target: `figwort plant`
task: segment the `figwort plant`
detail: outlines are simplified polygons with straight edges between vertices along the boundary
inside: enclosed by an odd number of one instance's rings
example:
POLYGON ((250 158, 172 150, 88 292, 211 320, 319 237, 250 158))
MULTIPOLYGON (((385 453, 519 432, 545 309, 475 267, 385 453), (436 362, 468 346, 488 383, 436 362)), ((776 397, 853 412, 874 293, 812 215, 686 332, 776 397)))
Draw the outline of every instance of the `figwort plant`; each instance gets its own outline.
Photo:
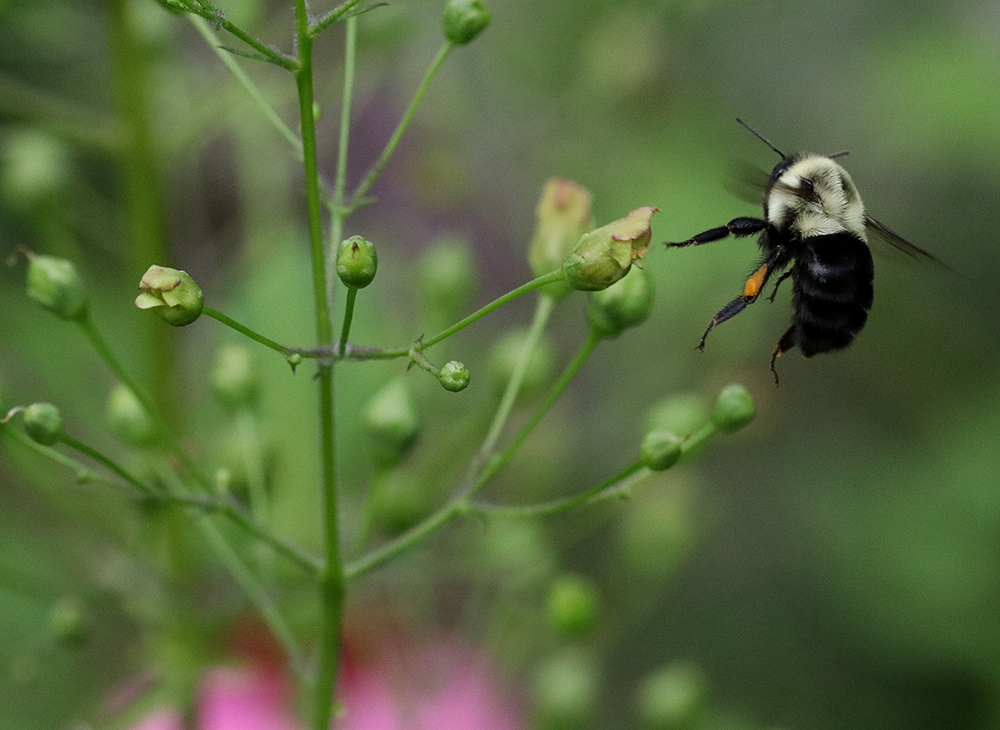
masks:
MULTIPOLYGON (((145 259, 135 302, 158 328, 204 325, 207 316, 284 358, 294 371, 312 362, 318 418, 317 510, 321 539, 316 553, 279 533, 272 519, 259 448, 251 453, 247 493, 230 489, 231 473, 213 473, 178 431, 166 394, 143 388, 95 324, 88 288, 71 260, 26 251, 28 296, 63 320, 78 327, 119 382, 108 401, 108 424, 135 452, 128 460, 113 457, 92 444, 102 441, 72 432, 53 403, 7 404, 1 430, 15 442, 74 470, 81 481, 109 484, 144 505, 175 506, 199 532, 281 646, 310 710, 310 727, 326 730, 335 712, 346 594, 367 574, 417 548, 431 536, 459 519, 534 518, 561 513, 624 493, 646 475, 669 468, 716 433, 738 431, 754 417, 754 406, 742 385, 726 387, 711 414, 683 426, 654 420, 631 461, 572 495, 551 501, 504 505, 483 501, 482 491, 531 436, 597 347, 647 320, 653 296, 650 274, 639 266, 649 245, 654 207, 638 205, 620 219, 595 229, 591 221, 589 192, 573 182, 553 179, 545 186, 538 205, 536 232, 526 253, 535 277, 435 333, 389 349, 356 339, 351 328, 358 298, 378 274, 377 244, 349 232, 351 215, 373 202, 368 193, 391 160, 438 70, 456 48, 474 41, 491 23, 482 0, 448 0, 443 13, 444 40, 385 147, 355 189, 348 192, 346 180, 358 24, 379 5, 350 0, 321 16, 310 14, 305 0, 294 0, 294 50, 289 54, 253 37, 208 0, 159 0, 167 10, 189 18, 288 143, 290 156, 301 160, 311 268, 314 342, 281 343, 213 307, 214 297, 184 271, 159 258, 165 231, 154 213, 133 225, 145 259), (461 361, 434 362, 429 350, 504 305, 531 292, 538 294, 534 316, 508 365, 505 383, 470 461, 442 501, 417 519, 401 518, 399 529, 370 548, 366 524, 359 529, 361 550, 349 559, 340 529, 344 486, 338 464, 338 430, 356 423, 369 441, 378 473, 389 474, 415 445, 422 424, 407 380, 389 380, 358 417, 343 420, 334 405, 334 376, 341 364, 393 360, 429 373, 448 392, 459 393, 477 379, 461 361), (325 31, 336 28, 344 34, 343 84, 334 180, 320 180, 313 45, 325 31), (588 291, 587 332, 576 353, 552 382, 536 376, 539 363, 552 359, 542 335, 557 304, 588 291), (233 55, 264 61, 288 72, 298 92, 299 131, 286 126, 234 60, 233 55), (304 637, 289 620, 273 565, 286 562, 314 592, 318 632, 304 637), (543 389, 532 410, 505 439, 512 410, 525 389, 543 389), (331 304, 338 286, 346 287, 346 306, 335 316, 331 304), (224 49, 218 32, 230 34, 242 45, 224 49)), ((250 412, 262 388, 245 347, 229 347, 221 351, 210 378, 214 392, 238 420, 250 412)), ((589 581, 572 575, 554 584, 549 599, 550 621, 567 636, 585 635, 600 618, 596 592, 589 581)), ((466 306, 467 252, 445 246, 433 252, 428 293, 445 312, 466 306)), ((143 172, 152 144, 140 114, 123 114, 130 147, 129 194, 142 199, 158 193, 143 172)), ((120 70, 119 91, 128 99, 148 93, 143 84, 120 70)), ((546 675, 563 682, 574 659, 564 658, 546 675)), ((112 43, 129 47, 112 17, 112 43)), ((149 367, 168 367, 169 359, 161 349, 149 367)), ((655 708, 655 692, 648 690, 645 702, 655 708)), ((672 673, 657 681, 672 685, 672 673)))

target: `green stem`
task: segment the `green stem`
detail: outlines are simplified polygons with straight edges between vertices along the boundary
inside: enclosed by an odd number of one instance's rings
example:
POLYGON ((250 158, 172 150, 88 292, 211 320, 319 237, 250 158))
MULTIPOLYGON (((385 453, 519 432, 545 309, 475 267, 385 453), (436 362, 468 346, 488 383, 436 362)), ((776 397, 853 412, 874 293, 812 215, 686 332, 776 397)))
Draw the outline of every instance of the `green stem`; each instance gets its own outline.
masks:
POLYGON ((278 352, 286 358, 299 351, 294 348, 290 348, 279 344, 241 324, 224 314, 213 308, 208 306, 203 306, 202 313, 216 320, 255 341, 269 348, 278 352))
POLYGON ((528 419, 508 445, 498 454, 490 458, 474 482, 469 485, 467 494, 471 499, 516 452, 562 394, 603 338, 592 328, 574 358, 567 366, 528 419))
POLYGON ((340 339, 338 343, 338 357, 342 359, 345 353, 348 337, 350 332, 358 289, 352 287, 348 287, 342 330, 340 339))
POLYGON ((530 328, 511 376, 488 431, 475 457, 470 465, 467 480, 471 481, 478 470, 493 452, 497 441, 519 393, 527 370, 545 327, 555 307, 556 299, 543 293, 539 298, 530 328))
POLYGON ((602 499, 612 492, 647 476, 653 472, 644 467, 641 461, 637 461, 623 469, 619 473, 598 485, 572 496, 537 505, 511 506, 484 504, 473 504, 470 509, 470 514, 516 518, 526 518, 546 516, 563 513, 580 506, 602 499))
POLYGON ((366 195, 381 173, 398 144, 403 134, 412 120, 434 77, 448 56, 455 46, 450 41, 446 41, 439 50, 427 71, 410 104, 378 160, 372 167, 365 179, 355 191, 351 198, 352 204, 356 204, 366 195))
POLYGON ((155 499, 161 496, 158 492, 134 476, 109 457, 95 449, 63 433, 59 440, 67 446, 88 456, 99 463, 129 484, 134 487, 146 497, 155 499))
POLYGON ((228 32, 252 48, 266 60, 294 73, 296 69, 295 61, 251 36, 242 29, 228 20, 224 13, 205 3, 194 3, 189 0, 180 0, 189 12, 201 17, 228 32))
MULTIPOLYGON (((360 0, 348 0, 322 17, 310 26, 309 32, 314 39, 330 25, 340 19, 346 13, 359 4, 360 0)), ((349 21, 357 16, 350 16, 347 20, 349 21)))
POLYGON ((237 81, 246 91, 255 105, 261 110, 265 117, 293 147, 298 158, 302 158, 302 143, 288 125, 283 121, 258 88, 251 80, 235 60, 230 52, 221 46, 221 42, 208 22, 201 15, 189 14, 192 23, 237 81))
POLYGON ((345 580, 350 581, 385 564, 418 544, 453 520, 467 513, 470 507, 469 501, 465 498, 460 497, 450 501, 426 519, 395 539, 357 560, 348 563, 344 569, 345 580))
MULTIPOLYGON (((415 349, 421 351, 430 347, 449 337, 493 311, 523 295, 547 285, 558 281, 562 281, 564 277, 560 269, 541 276, 524 284, 494 300, 440 333, 429 339, 421 340, 415 344, 415 349)), ((391 350, 384 350, 370 353, 358 352, 351 355, 352 359, 388 359, 409 356, 413 347, 391 350)))
POLYGON ((472 498, 512 456, 563 392, 601 340, 601 336, 592 329, 577 354, 550 389, 533 414, 505 450, 489 461, 475 480, 470 482, 460 493, 423 521, 404 534, 357 560, 345 565, 344 574, 347 580, 352 580, 388 562, 407 551, 455 519, 472 511, 472 498))
MULTIPOLYGON (((109 43, 117 111, 121 125, 121 144, 119 156, 125 183, 126 211, 129 227, 129 274, 137 280, 151 263, 170 260, 170 248, 166 233, 166 215, 162 201, 160 173, 151 118, 150 90, 154 88, 151 82, 148 59, 137 40, 131 10, 135 5, 129 0, 106 0, 109 43)), ((170 409, 174 387, 173 348, 169 338, 164 338, 153 317, 142 320, 143 373, 166 421, 172 424, 174 416, 170 409)))
MULTIPOLYGON (((339 543, 337 491, 335 463, 334 381, 332 363, 318 361, 317 366, 321 476, 320 506, 325 564, 318 583, 321 615, 313 700, 312 730, 329 730, 340 655, 340 628, 343 606, 344 582, 339 543)), ((305 176, 317 343, 321 347, 331 346, 333 337, 328 294, 322 228, 315 130, 312 55, 313 43, 305 0, 295 0, 296 32, 298 44, 298 66, 296 76, 303 144, 303 164, 305 176)))

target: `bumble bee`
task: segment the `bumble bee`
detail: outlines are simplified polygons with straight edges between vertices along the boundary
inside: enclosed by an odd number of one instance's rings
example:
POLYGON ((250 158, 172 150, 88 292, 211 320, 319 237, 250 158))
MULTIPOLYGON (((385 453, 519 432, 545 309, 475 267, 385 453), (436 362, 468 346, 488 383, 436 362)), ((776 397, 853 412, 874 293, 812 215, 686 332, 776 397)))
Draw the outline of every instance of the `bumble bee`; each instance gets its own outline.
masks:
POLYGON ((707 336, 715 326, 735 316, 756 300, 771 276, 791 265, 776 281, 768 300, 773 302, 780 283, 792 277, 792 323, 777 342, 769 363, 777 385, 776 361, 781 355, 797 346, 805 357, 847 348, 865 325, 873 300, 874 265, 867 241, 867 231, 875 233, 908 255, 940 264, 933 256, 905 240, 868 215, 849 173, 834 159, 848 153, 842 152, 827 156, 803 153, 786 155, 743 120, 736 119, 782 158, 763 185, 763 218, 739 217, 722 226, 705 231, 684 241, 665 244, 669 247, 683 247, 719 241, 731 235, 739 238, 759 233, 758 243, 762 256, 739 296, 718 311, 710 321, 697 348, 703 351, 707 336))

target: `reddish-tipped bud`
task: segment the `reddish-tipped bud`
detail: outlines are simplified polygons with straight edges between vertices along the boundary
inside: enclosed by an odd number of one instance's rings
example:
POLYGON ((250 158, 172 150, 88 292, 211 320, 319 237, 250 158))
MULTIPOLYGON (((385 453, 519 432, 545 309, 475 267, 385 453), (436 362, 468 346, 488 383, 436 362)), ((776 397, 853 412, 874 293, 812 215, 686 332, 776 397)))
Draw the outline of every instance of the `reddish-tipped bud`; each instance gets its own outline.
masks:
MULTIPOLYGON (((571 180, 551 179, 546 183, 536 210, 537 222, 534 236, 529 248, 529 262, 536 277, 558 270, 583 235, 592 228, 591 215, 591 194, 584 188, 571 180)), ((561 293, 568 293, 568 287, 560 282, 561 293)))
POLYGON ((602 290, 624 277, 628 272, 633 262, 644 257, 651 239, 651 217, 659 208, 645 206, 629 213, 623 218, 588 233, 581 238, 574 249, 566 258, 562 266, 566 281, 574 289, 590 291, 602 290))

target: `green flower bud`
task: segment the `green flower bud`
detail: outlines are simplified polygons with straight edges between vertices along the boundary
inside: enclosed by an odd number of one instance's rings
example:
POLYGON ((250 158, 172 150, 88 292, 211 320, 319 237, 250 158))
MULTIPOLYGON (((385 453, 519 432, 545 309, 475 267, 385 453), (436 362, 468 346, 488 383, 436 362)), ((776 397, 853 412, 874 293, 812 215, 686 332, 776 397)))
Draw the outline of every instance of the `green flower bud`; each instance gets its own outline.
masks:
POLYGON ((634 261, 644 257, 651 238, 650 219, 660 209, 646 206, 631 212, 621 219, 583 235, 573 250, 563 262, 562 269, 569 287, 579 290, 592 291, 604 289, 625 276, 634 261))
POLYGON ((469 385, 470 377, 470 373, 464 364, 458 361, 453 361, 448 362, 443 366, 438 374, 438 378, 443 388, 451 392, 458 392, 465 389, 469 385))
POLYGON ((355 289, 360 289, 368 286, 375 277, 378 263, 375 248, 372 243, 360 236, 353 236, 339 243, 336 262, 337 275, 346 286, 355 289))
MULTIPOLYGON (((591 229, 591 195, 587 190, 573 181, 551 178, 546 184, 536 210, 537 224, 529 250, 529 261, 536 278, 561 268, 566 257, 585 233, 591 229)), ((558 296, 569 292, 569 286, 564 282, 559 282, 548 287, 549 293, 558 296)))
POLYGON ((643 730, 685 730, 701 726, 700 719, 706 705, 706 684, 703 674, 697 666, 688 662, 677 662, 648 675, 640 687, 637 700, 639 720, 639 727, 643 730))
POLYGON ((718 430, 726 432, 734 432, 739 430, 750 423, 755 417, 755 409, 752 398, 746 388, 742 384, 734 383, 725 387, 720 392, 711 416, 712 422, 718 430))
POLYGON ((88 630, 83 607, 78 599, 71 597, 63 597, 55 602, 49 611, 49 627, 57 642, 67 646, 79 646, 87 638, 88 630))
POLYGON ((364 412, 364 426, 371 440, 374 459, 383 466, 394 466, 401 460, 415 443, 418 433, 418 420, 412 395, 406 382, 397 378, 384 386, 367 405, 364 412))
POLYGON ((653 299, 653 288, 651 276, 644 270, 635 266, 626 276, 607 288, 593 293, 587 312, 588 320, 592 328, 603 337, 608 338, 617 336, 626 329, 642 323, 648 316, 651 310, 653 299))
POLYGON ((157 429, 154 421, 130 388, 124 384, 120 383, 112 389, 106 404, 106 417, 111 429, 127 442, 136 445, 143 446, 151 444, 156 439, 157 429))
POLYGON ((57 407, 49 403, 40 402, 29 405, 23 412, 25 430, 30 437, 40 444, 50 446, 57 442, 64 431, 60 413, 57 407))
POLYGON ((63 319, 71 321, 82 321, 87 315, 89 301, 85 286, 74 264, 69 260, 44 255, 28 254, 29 260, 27 278, 27 293, 31 298, 63 319))
POLYGON ((533 726, 545 730, 563 730, 588 726, 588 722, 593 716, 599 696, 597 663, 584 653, 573 648, 569 648, 544 660, 537 669, 532 687, 538 715, 533 726))
POLYGON ((682 454, 683 439, 677 436, 673 432, 666 430, 655 430, 647 433, 642 442, 641 449, 641 458, 644 465, 654 471, 660 471, 668 469, 676 463, 682 454))
POLYGON ((12 130, 8 128, 2 150, 3 166, 0 188, 5 199, 26 210, 30 210, 38 205, 57 199, 72 174, 68 148, 61 140, 44 132, 31 129, 12 130))
POLYGON ((591 582, 574 575, 564 575, 557 578, 549 588, 546 605, 549 622, 559 635, 570 638, 575 638, 587 635, 592 632, 596 624, 599 608, 599 599, 596 590, 591 582))
POLYGON ((709 419, 708 407, 706 401, 700 394, 692 393, 684 393, 671 396, 653 405, 648 413, 644 423, 644 431, 664 430, 671 431, 676 434, 687 435, 699 429, 707 423, 709 419))
POLYGON ((446 321, 453 321, 461 310, 469 306, 475 294, 477 277, 475 264, 471 248, 464 240, 453 238, 444 238, 432 244, 422 253, 418 266, 418 279, 420 291, 436 317, 446 321))
MULTIPOLYGON (((515 329, 505 334, 495 342, 490 352, 489 360, 490 376, 500 387, 506 387, 521 356, 527 334, 527 329, 515 329)), ((542 337, 533 350, 522 381, 521 391, 527 393, 537 391, 543 386, 552 381, 556 365, 556 353, 551 341, 542 337)))
POLYGON ((204 296, 201 289, 186 272, 179 270, 153 265, 146 271, 141 280, 140 287, 142 291, 135 300, 135 306, 141 309, 152 309, 162 319, 173 326, 183 326, 194 322, 202 313, 204 296))
POLYGON ((250 351, 241 345, 228 345, 219 349, 210 376, 210 383, 214 393, 224 405, 234 409, 252 405, 258 400, 260 384, 250 351))
POLYGON ((470 42, 487 27, 490 21, 490 15, 485 3, 480 0, 448 0, 444 13, 443 24, 445 38, 456 45, 463 45, 470 42))

